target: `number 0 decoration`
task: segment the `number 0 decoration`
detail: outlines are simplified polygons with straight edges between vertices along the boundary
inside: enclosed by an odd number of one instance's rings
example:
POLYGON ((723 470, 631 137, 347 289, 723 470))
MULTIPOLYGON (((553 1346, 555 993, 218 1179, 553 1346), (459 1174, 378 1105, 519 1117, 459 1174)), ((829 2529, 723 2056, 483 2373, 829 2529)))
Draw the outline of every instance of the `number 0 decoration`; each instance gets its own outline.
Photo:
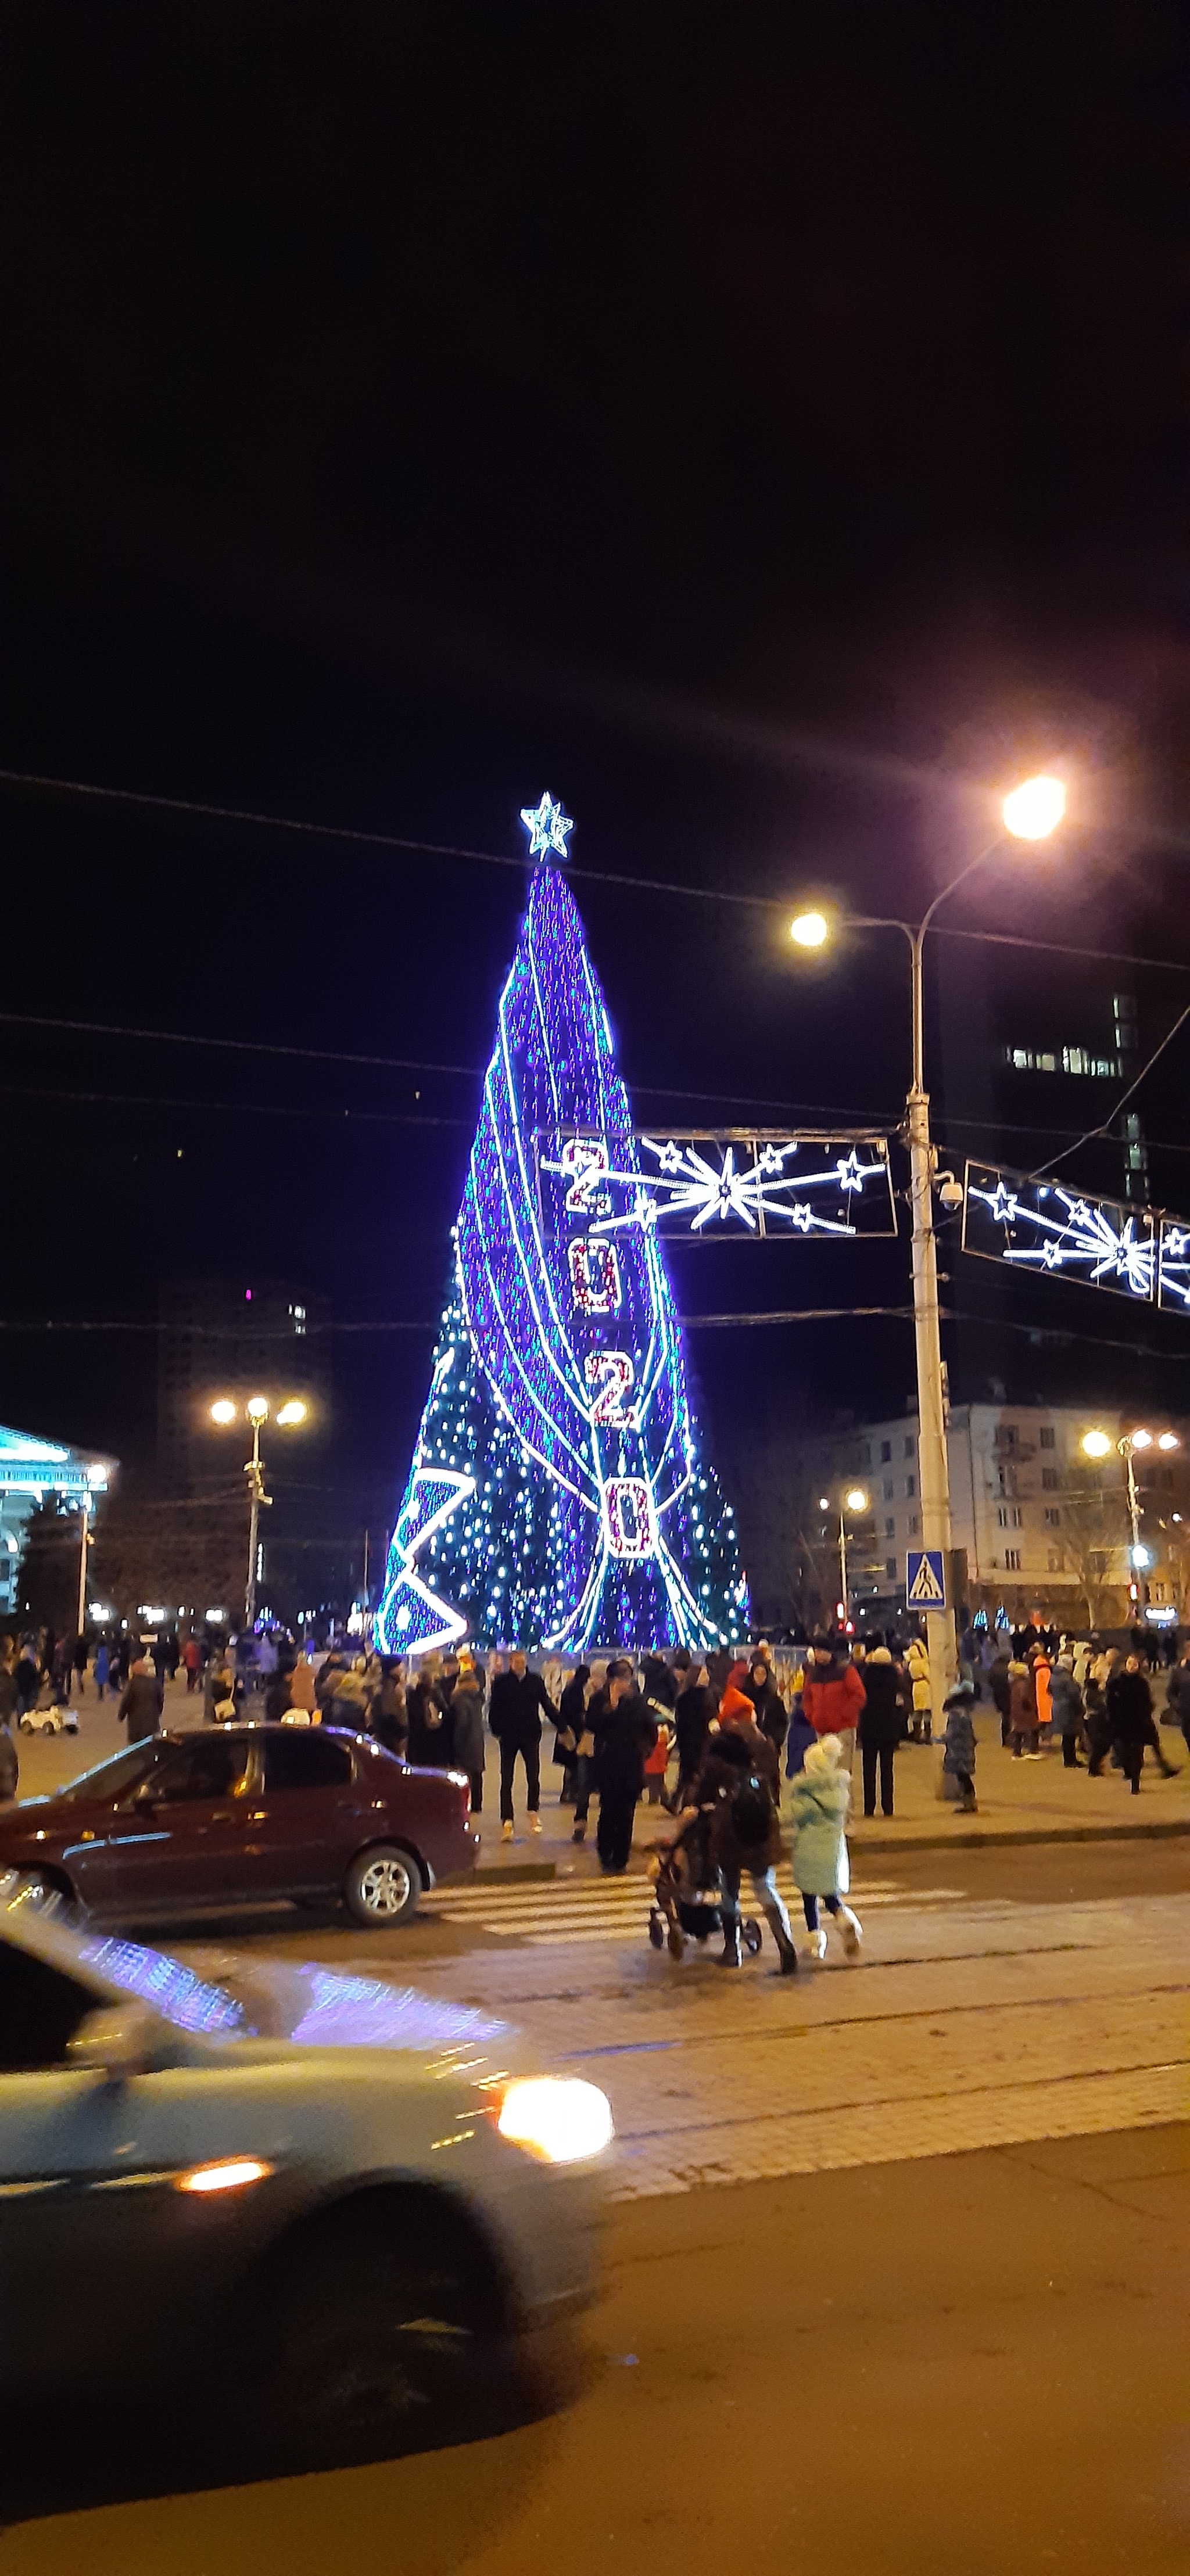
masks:
POLYGON ((689 1402, 682 1340, 666 1264, 654 1226, 607 1224, 645 1178, 607 1014, 573 897, 557 866, 571 821, 548 796, 522 816, 540 857, 500 1009, 454 1241, 454 1259, 426 1404, 390 1552, 377 1636, 384 1651, 422 1651, 469 1634, 485 1647, 525 1644, 566 1652, 685 1644, 702 1652, 747 1635, 748 1601, 732 1514, 703 1451, 689 1402), (541 1170, 536 1143, 545 1132, 561 1140, 554 1171, 541 1170))

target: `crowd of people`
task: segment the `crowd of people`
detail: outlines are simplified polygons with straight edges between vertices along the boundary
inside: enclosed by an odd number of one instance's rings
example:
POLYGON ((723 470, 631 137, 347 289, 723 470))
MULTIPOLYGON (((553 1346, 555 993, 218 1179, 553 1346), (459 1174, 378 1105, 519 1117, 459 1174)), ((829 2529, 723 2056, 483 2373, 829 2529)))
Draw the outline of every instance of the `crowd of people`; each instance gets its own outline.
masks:
MULTIPOLYGON (((598 1805, 597 1849, 605 1869, 625 1867, 640 1799, 680 1815, 711 1752, 721 1760, 729 1693, 744 1704, 765 1753, 761 1768, 778 1814, 782 1769, 789 1784, 802 1780, 809 1750, 827 1739, 839 1746, 838 1770, 849 1782, 858 1750, 864 1817, 893 1816, 897 1750, 933 1740, 931 1672, 923 1637, 834 1635, 777 1653, 764 1641, 739 1661, 725 1651, 704 1661, 689 1651, 531 1669, 526 1653, 430 1652, 411 1663, 347 1642, 312 1655, 286 1636, 145 1638, 125 1630, 115 1639, 36 1634, 0 1639, 0 1796, 16 1794, 16 1729, 45 1693, 62 1703, 90 1679, 99 1702, 112 1693, 130 1741, 155 1732, 162 1722, 166 1684, 181 1671, 210 1723, 250 1713, 295 1724, 325 1723, 368 1731, 412 1764, 462 1771, 470 1781, 472 1813, 482 1816, 489 1746, 498 1757, 500 1837, 515 1838, 514 1793, 522 1780, 528 1832, 540 1833, 542 1730, 551 1727, 562 1805, 573 1809, 573 1841, 586 1840, 593 1798, 598 1805)), ((945 1700, 940 1790, 962 1814, 976 1811, 976 1709, 981 1702, 996 1709, 1003 1743, 1024 1763, 1060 1741, 1064 1765, 1101 1779, 1109 1758, 1138 1795, 1146 1752, 1169 1775, 1142 1637, 1109 1647, 1096 1637, 1059 1637, 1036 1610, 1017 1631, 963 1629, 958 1678, 945 1700)), ((1165 1714, 1190 1743, 1190 1648, 1189 1642, 1167 1676, 1165 1714)))

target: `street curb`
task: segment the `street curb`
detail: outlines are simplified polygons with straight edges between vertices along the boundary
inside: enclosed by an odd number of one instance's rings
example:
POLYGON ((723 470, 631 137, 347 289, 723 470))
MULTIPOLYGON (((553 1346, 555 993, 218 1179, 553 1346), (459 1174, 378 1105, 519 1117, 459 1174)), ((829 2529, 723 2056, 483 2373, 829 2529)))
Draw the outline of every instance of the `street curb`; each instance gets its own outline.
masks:
POLYGON ((1024 1846, 1163 1839, 1190 1835, 1190 1817, 1147 1822, 1078 1826, 1011 1828, 999 1831, 966 1830, 947 1835, 936 1832, 892 1836, 881 1833, 870 1836, 851 1827, 847 1836, 852 1855, 950 1849, 992 1849, 1024 1846))

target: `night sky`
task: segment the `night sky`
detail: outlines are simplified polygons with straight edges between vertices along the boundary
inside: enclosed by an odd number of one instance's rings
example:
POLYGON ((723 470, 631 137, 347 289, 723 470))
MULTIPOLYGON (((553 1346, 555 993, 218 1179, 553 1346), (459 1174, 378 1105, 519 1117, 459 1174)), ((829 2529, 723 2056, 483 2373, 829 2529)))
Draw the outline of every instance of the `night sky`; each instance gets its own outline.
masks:
MULTIPOLYGON (((991 863, 953 920, 1190 963, 1183 894, 1187 857, 1178 123, 1186 71, 1177 11, 1140 0, 948 5, 618 6, 62 6, 43 0, 8 17, 6 175, 10 285, 2 763, 9 768, 520 858, 519 808, 550 787, 575 817, 574 869, 773 897, 773 911, 575 881, 640 1115, 778 1123, 782 1108, 896 1122, 908 1072, 904 957, 894 942, 853 936, 823 972, 795 969, 785 933, 790 898, 812 887, 864 909, 916 912, 986 833, 989 799, 1027 765, 1070 762, 1074 817, 1060 853, 991 863)), ((4 1010, 312 1051, 254 1055, 0 1023, 7 1210, 4 1321, 152 1320, 162 1277, 285 1277, 327 1294, 339 1325, 381 1318, 427 1330, 334 1336, 336 1471, 348 1513, 401 1482, 419 1409, 482 1070, 526 884, 516 869, 252 827, 2 785, 4 1010)), ((694 1335, 695 1374, 723 1439, 779 1410, 900 1407, 913 1378, 907 1323, 694 1335)), ((0 1336, 0 1417, 135 1458, 153 1447, 154 1336, 0 1336)), ((675 1264, 686 1313, 903 1299, 905 1243, 880 1252, 697 1250, 675 1264)), ((1038 1284, 1012 1310, 1092 1337, 1066 1352, 1067 1386, 1184 1402, 1190 1327, 1038 1284), (1137 1361, 1094 1340, 1133 1335, 1167 1356, 1137 1361)), ((1190 1032, 1144 1097, 1151 1134, 1178 1143, 1190 1032)), ((1190 982, 1145 972, 1139 986, 1146 1046, 1190 999, 1190 982)), ((989 1312, 989 1273, 956 1259, 951 1304, 989 1312)), ((1190 1167, 1153 1155, 1153 1196, 1190 1208, 1190 1167)), ((992 984, 1018 972, 1010 951, 983 951, 992 984)))

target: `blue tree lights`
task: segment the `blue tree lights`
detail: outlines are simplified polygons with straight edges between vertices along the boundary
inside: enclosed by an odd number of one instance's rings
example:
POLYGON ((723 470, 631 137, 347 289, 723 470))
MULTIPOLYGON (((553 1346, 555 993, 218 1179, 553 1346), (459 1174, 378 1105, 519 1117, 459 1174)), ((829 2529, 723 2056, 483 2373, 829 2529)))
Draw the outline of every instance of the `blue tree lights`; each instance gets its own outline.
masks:
POLYGON ((732 1513, 701 1450, 686 1391, 682 1341, 663 1252, 651 1223, 599 1235, 598 1174, 586 1162, 551 1174, 539 1169, 534 1140, 545 1131, 574 1126, 602 1140, 612 1169, 639 1169, 629 1105, 577 908, 548 851, 563 853, 570 821, 549 797, 524 814, 533 852, 543 848, 500 1009, 455 1237, 453 1275, 442 1315, 430 1388, 390 1554, 377 1632, 386 1652, 427 1650, 469 1635, 487 1646, 525 1644, 573 1653, 610 1645, 714 1647, 746 1633, 748 1606, 732 1513))

